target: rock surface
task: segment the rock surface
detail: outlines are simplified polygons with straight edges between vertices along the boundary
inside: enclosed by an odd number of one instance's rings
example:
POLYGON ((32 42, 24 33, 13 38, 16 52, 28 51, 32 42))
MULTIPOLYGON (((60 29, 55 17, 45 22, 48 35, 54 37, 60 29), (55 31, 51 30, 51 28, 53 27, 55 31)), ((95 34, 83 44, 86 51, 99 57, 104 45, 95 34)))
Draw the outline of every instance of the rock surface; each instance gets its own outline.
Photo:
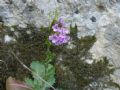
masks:
MULTIPOLYGON (((94 58, 99 58, 103 56, 105 56, 109 59, 111 63, 115 65, 115 67, 120 67, 120 20, 120 0, 0 0, 0 19, 1 23, 3 21, 6 26, 12 26, 17 25, 22 28, 24 28, 28 25, 26 24, 33 24, 37 27, 39 27, 43 25, 46 26, 48 26, 54 15, 51 15, 51 18, 49 18, 49 14, 55 10, 57 8, 60 13, 59 16, 63 16, 63 17, 68 19, 73 26, 76 24, 77 24, 79 30, 78 35, 79 38, 84 37, 89 35, 93 35, 95 34, 97 38, 97 40, 93 46, 90 51, 92 54, 94 58)), ((115 74, 116 77, 120 77, 120 74, 118 75, 115 74)), ((118 80, 117 81, 120 85, 120 80, 118 80)), ((120 73, 119 69, 116 73, 120 73)))

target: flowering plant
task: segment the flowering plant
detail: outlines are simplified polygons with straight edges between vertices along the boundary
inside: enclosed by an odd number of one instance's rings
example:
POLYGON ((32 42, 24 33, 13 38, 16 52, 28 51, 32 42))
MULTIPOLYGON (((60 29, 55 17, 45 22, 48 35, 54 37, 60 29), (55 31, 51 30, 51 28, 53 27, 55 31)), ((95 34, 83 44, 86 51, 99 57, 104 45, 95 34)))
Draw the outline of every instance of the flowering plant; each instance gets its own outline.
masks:
POLYGON ((71 31, 66 28, 66 24, 62 18, 61 17, 58 21, 58 22, 55 23, 52 27, 52 28, 54 32, 55 33, 49 36, 49 40, 51 40, 54 45, 61 45, 66 43, 70 40, 70 36, 68 35, 70 32, 71 31))

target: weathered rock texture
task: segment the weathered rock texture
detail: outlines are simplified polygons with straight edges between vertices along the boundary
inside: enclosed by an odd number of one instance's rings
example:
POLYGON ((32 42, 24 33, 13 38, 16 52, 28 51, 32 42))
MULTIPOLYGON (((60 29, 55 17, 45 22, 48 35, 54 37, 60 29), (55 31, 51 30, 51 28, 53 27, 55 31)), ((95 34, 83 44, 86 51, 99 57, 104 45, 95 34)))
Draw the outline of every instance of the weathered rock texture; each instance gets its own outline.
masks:
MULTIPOLYGON (((78 24, 77 25, 79 30, 78 35, 79 38, 84 37, 90 35, 96 35, 97 39, 97 40, 93 46, 90 51, 92 54, 94 58, 99 58, 105 56, 109 59, 111 63, 113 63, 116 67, 120 67, 120 0, 0 0, 0 16, 1 21, 3 21, 6 26, 12 26, 17 25, 20 27, 24 28, 28 25, 26 24, 33 24, 37 27, 43 26, 41 25, 47 26, 50 24, 49 23, 53 17, 52 16, 50 20, 48 17, 48 14, 58 8, 59 12, 60 12, 59 16, 63 16, 63 17, 68 19, 72 25, 78 24)), ((120 76, 115 74, 119 79, 117 79, 117 82, 120 82, 120 76)), ((116 71, 119 72, 119 71, 120 70, 116 71)))

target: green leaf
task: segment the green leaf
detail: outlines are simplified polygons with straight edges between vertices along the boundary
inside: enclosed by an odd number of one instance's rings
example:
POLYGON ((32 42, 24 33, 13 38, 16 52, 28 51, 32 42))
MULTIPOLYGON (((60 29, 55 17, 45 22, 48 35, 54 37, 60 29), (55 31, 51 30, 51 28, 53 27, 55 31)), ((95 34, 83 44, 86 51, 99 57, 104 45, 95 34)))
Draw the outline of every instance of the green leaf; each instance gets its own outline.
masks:
POLYGON ((34 87, 34 84, 32 79, 26 78, 25 79, 26 84, 32 87, 34 87))
POLYGON ((48 77, 56 75, 55 74, 55 68, 52 66, 54 65, 48 64, 48 66, 46 70, 47 71, 46 76, 48 77))
POLYGON ((53 65, 46 63, 41 63, 37 61, 33 61, 31 64, 31 66, 30 66, 32 70, 32 73, 34 80, 30 79, 26 79, 26 83, 29 83, 27 84, 33 87, 33 90, 45 90, 49 88, 50 87, 47 83, 43 82, 41 79, 37 78, 40 77, 50 84, 52 86, 55 82, 55 76, 54 78, 55 73, 55 69, 53 65))
POLYGON ((36 74, 41 77, 44 77, 45 75, 45 66, 41 63, 38 62, 38 61, 34 61, 30 64, 32 65, 30 66, 33 72, 32 73, 34 78, 38 78, 36 76, 36 74))
MULTIPOLYGON (((48 64, 48 67, 46 71, 47 71, 46 76, 47 83, 48 81, 50 85, 53 85, 55 82, 55 76, 54 78, 55 72, 55 68, 50 64, 48 64)), ((46 87, 50 87, 48 86, 46 85, 46 87)))
POLYGON ((34 79, 34 83, 33 81, 34 85, 38 85, 38 86, 42 85, 42 81, 40 80, 34 79))

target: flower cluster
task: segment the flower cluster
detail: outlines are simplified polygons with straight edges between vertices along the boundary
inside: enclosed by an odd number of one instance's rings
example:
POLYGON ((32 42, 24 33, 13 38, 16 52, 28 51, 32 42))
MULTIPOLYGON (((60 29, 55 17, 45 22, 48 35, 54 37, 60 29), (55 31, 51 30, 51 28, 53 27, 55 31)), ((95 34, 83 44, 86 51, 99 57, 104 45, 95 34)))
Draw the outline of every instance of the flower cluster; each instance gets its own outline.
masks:
POLYGON ((57 45, 61 45, 68 42, 70 40, 70 36, 68 35, 70 32, 70 30, 66 29, 66 23, 62 20, 64 19, 60 18, 57 23, 55 23, 52 27, 52 28, 55 33, 53 35, 49 36, 49 40, 51 40, 53 44, 57 45))

